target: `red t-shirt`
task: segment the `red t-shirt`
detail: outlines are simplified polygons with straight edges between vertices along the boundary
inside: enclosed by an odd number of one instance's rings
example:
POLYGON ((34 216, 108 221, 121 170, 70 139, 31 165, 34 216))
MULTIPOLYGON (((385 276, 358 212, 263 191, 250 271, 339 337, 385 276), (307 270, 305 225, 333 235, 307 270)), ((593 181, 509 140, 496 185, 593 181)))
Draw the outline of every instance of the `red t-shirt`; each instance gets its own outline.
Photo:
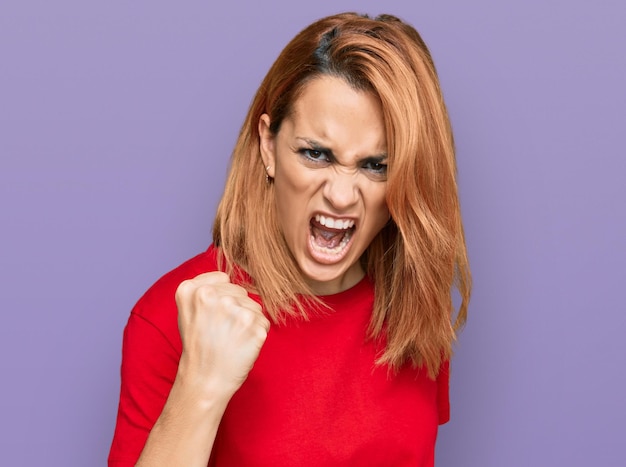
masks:
MULTIPOLYGON (((273 325, 259 356, 247 379, 231 400, 222 419, 212 452, 210 466, 290 466, 433 466, 437 426, 449 420, 448 365, 444 365, 436 381, 429 380, 425 371, 406 366, 397 375, 373 363, 382 350, 380 344, 366 340, 366 330, 372 313, 373 285, 365 278, 349 290, 322 298, 334 311, 312 315, 309 321, 293 319, 282 325, 273 325)), ((182 347, 177 324, 177 310, 174 298, 175 290, 182 281, 208 271, 217 270, 215 249, 211 246, 208 251, 193 258, 164 276, 152 286, 134 307, 124 332, 120 403, 114 437, 109 457, 109 466, 133 466, 137 460, 151 429, 161 412, 175 378, 182 347)))

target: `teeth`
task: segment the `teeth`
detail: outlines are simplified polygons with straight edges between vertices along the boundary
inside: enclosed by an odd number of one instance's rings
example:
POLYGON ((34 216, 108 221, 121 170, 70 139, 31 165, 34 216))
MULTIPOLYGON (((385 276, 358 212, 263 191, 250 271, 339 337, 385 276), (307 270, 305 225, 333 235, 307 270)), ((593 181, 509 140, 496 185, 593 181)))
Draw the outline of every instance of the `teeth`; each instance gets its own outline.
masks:
POLYGON ((341 229, 345 230, 354 227, 354 221, 346 219, 347 220, 335 219, 330 217, 326 217, 319 214, 315 216, 315 220, 326 227, 336 229, 341 229))
POLYGON ((325 254, 336 255, 340 254, 344 250, 348 244, 352 235, 350 231, 344 235, 344 237, 339 244, 333 249, 332 249, 318 245, 313 241, 313 247, 318 251, 325 254))

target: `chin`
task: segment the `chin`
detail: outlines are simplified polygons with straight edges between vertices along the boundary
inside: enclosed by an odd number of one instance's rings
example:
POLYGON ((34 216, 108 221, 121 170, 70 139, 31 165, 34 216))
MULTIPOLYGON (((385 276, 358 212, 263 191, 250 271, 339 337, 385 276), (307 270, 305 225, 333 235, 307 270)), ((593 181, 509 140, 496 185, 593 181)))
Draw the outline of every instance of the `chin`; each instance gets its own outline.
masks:
POLYGON ((346 267, 341 264, 328 265, 320 264, 305 264, 300 266, 304 279, 311 287, 316 294, 331 294, 340 292, 349 288, 356 284, 362 277, 362 270, 357 262, 350 267, 346 267))

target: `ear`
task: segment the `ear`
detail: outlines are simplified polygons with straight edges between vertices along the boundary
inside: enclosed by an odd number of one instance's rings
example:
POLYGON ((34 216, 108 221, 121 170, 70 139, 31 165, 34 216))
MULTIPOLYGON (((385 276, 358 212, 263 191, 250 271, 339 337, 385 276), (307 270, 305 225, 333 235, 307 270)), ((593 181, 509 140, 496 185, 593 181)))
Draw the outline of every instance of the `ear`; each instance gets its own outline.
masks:
POLYGON ((275 163, 276 159, 275 154, 275 137, 270 130, 270 117, 266 114, 264 114, 260 117, 258 126, 260 151, 264 166, 269 177, 274 179, 275 173, 275 163))

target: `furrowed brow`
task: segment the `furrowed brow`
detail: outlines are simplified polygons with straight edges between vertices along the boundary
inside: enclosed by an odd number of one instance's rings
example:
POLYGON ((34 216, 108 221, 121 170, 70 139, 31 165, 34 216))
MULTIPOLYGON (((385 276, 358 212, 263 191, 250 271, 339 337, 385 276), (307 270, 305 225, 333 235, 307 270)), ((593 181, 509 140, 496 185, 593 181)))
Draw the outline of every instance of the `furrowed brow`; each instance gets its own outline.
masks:
POLYGON ((384 163, 386 162, 388 157, 384 152, 383 154, 370 156, 365 157, 361 159, 360 160, 361 163, 376 163, 376 164, 380 163, 384 163))
MULTIPOLYGON (((304 142, 309 145, 311 149, 318 151, 323 152, 327 155, 334 160, 336 160, 335 156, 331 149, 327 147, 315 140, 310 138, 302 137, 297 137, 295 138, 304 142)), ((384 152, 379 154, 368 156, 361 158, 357 161, 362 164, 369 163, 383 163, 387 161, 388 155, 384 152)))
POLYGON ((333 153, 331 149, 323 145, 317 141, 309 138, 301 137, 296 137, 296 139, 300 140, 306 143, 312 150, 323 152, 332 159, 335 160, 336 158, 333 153))

